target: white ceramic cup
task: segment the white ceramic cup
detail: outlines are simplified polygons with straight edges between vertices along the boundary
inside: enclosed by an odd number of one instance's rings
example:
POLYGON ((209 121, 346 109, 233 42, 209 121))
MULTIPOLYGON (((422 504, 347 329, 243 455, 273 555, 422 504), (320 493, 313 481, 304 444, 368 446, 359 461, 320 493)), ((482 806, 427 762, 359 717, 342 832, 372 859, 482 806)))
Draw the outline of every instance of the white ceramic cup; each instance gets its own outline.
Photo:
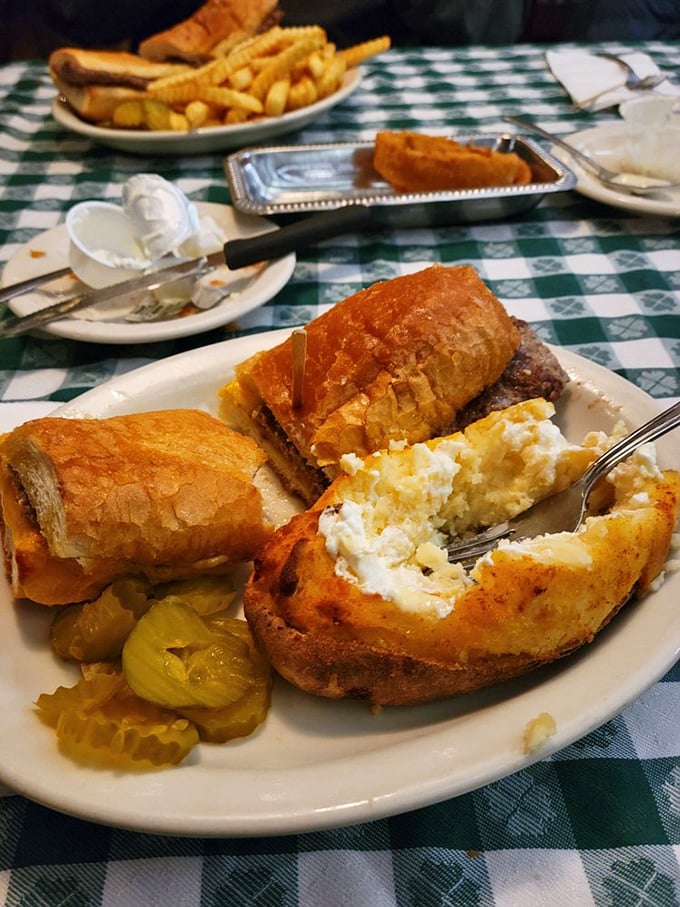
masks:
POLYGON ((69 264, 74 273, 82 282, 94 288, 105 287, 140 275, 152 264, 145 255, 129 218, 121 207, 111 203, 99 201, 85 201, 75 205, 67 212, 66 225, 70 241, 69 254, 69 264))

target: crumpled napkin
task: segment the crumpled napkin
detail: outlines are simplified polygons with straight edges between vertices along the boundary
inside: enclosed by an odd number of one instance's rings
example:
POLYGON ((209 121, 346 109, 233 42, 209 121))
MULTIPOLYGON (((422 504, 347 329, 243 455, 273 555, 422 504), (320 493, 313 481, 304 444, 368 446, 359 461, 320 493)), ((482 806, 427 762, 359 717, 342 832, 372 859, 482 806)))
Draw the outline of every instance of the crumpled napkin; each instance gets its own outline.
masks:
MULTIPOLYGON (((586 50, 576 49, 546 51, 546 60, 552 72, 570 96, 575 106, 594 112, 617 105, 630 98, 639 96, 641 92, 628 89, 623 86, 627 76, 626 69, 614 61, 604 58, 586 50), (598 96, 591 104, 586 104, 588 99, 598 96)), ((640 77, 659 74, 660 70, 648 55, 640 52, 632 52, 619 55, 621 59, 626 61, 640 77)), ((673 85, 666 79, 652 90, 656 93, 669 95, 680 95, 680 86, 673 85)))

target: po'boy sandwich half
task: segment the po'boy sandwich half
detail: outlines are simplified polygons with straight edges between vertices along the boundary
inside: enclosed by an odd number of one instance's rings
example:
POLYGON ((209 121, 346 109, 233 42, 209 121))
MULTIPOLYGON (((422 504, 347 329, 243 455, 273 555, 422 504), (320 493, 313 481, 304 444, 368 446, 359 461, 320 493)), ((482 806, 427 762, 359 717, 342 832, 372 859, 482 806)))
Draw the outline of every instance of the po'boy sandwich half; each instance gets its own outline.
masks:
POLYGON ((524 323, 514 320, 472 267, 432 266, 417 273, 374 284, 339 303, 306 326, 306 350, 301 395, 293 394, 294 377, 292 339, 250 358, 236 368, 235 379, 221 391, 221 416, 231 425, 256 439, 289 489, 311 505, 337 474, 340 457, 351 452, 361 457, 389 446, 392 441, 420 442, 444 434, 495 409, 536 396, 557 399, 568 379, 553 355, 524 323))
POLYGON ((141 575, 156 583, 211 572, 224 572, 237 562, 250 560, 274 529, 264 512, 257 476, 267 459, 254 443, 229 429, 213 417, 200 411, 179 409, 97 419, 44 418, 30 421, 13 430, 0 441, 0 482, 2 530, 6 572, 14 594, 49 606, 93 598, 118 576, 141 575))

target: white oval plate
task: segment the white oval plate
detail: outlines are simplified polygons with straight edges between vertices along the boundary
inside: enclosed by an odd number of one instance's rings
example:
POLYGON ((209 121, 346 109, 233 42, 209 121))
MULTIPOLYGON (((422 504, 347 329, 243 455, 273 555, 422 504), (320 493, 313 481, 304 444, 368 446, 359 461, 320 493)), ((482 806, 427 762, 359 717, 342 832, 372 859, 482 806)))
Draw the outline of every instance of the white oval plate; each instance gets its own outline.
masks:
POLYGON ((171 131, 145 131, 116 129, 99 126, 81 119, 60 96, 52 104, 52 115, 61 125, 70 130, 116 150, 131 153, 150 155, 169 154, 177 155, 204 154, 252 145, 304 127, 323 113, 340 103, 358 87, 362 77, 362 68, 351 68, 345 75, 342 86, 330 96, 299 110, 288 112, 278 117, 266 118, 247 123, 204 128, 186 133, 171 131))
MULTIPOLYGON (((289 281, 295 267, 296 257, 293 253, 278 260, 237 270, 230 275, 231 295, 212 308, 185 316, 150 322, 126 322, 122 316, 133 307, 130 297, 95 308, 85 309, 45 326, 41 331, 54 336, 95 343, 122 344, 148 343, 197 334, 225 325, 272 299, 289 281)), ((5 266, 2 277, 5 286, 68 266, 69 242, 65 224, 61 224, 35 237, 18 249, 5 266)), ((246 238, 272 229, 275 225, 265 218, 244 214, 226 205, 198 201, 196 205, 200 216, 210 217, 221 226, 230 240, 246 238)), ((56 301, 60 298, 34 291, 10 300, 8 305, 16 315, 26 315, 56 301)), ((89 288, 70 277, 51 282, 42 289, 53 293, 72 293, 81 288, 86 292, 89 288)))
MULTIPOLYGON (((304 694, 280 680, 274 685, 272 710, 263 726, 251 737, 225 745, 199 745, 182 766, 152 773, 130 774, 80 767, 59 753, 53 732, 37 719, 31 705, 40 692, 75 682, 78 671, 52 657, 48 643, 50 609, 24 602, 14 604, 6 584, 0 585, 0 712, 3 722, 3 742, 0 751, 0 780, 21 794, 60 811, 94 821, 147 832, 207 836, 252 836, 304 832, 372 820, 460 795, 506 776, 565 746, 607 721, 662 676, 677 659, 680 649, 680 573, 676 572, 655 592, 627 606, 591 645, 554 665, 496 688, 421 707, 383 709, 375 715, 362 703, 328 701, 304 694), (540 753, 524 754, 522 736, 526 723, 546 710, 554 716, 558 730, 540 753)), ((114 379, 57 411, 62 416, 106 416, 163 407, 194 406, 217 412, 217 391, 233 374, 233 366, 255 352, 282 340, 285 330, 233 340, 166 359, 114 379)), ((572 439, 595 427, 610 427, 620 416, 639 424, 659 408, 647 395, 616 375, 567 351, 555 351, 574 379, 559 406, 560 425, 572 439)), ((680 451, 667 440, 658 443, 663 464, 680 468, 680 451)))
MULTIPOLYGON (((602 184, 563 149, 554 146, 551 150, 554 156, 573 170, 578 180, 576 190, 585 196, 612 206, 638 213, 672 217, 680 217, 680 189, 661 191, 650 196, 638 196, 616 191, 602 184)), ((566 136, 566 140, 604 166, 615 171, 622 169, 621 160, 623 145, 625 138, 625 126, 623 122, 612 121, 566 136)))

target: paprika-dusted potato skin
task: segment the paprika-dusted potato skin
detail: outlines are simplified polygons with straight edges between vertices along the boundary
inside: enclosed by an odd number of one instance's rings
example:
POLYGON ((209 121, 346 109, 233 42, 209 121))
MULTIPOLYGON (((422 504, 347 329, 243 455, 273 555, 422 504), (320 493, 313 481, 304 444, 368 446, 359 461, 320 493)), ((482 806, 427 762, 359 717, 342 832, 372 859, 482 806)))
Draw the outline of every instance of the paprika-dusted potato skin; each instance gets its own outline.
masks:
POLYGON ((647 589, 663 568, 674 528, 680 492, 680 474, 670 471, 646 483, 644 507, 624 493, 604 515, 591 517, 578 533, 562 534, 499 548, 478 562, 470 574, 476 581, 457 598, 451 612, 443 618, 406 612, 378 594, 366 594, 356 583, 336 574, 335 564, 317 527, 323 508, 341 502, 344 484, 352 477, 338 479, 316 506, 277 531, 260 553, 245 591, 245 613, 253 632, 278 672, 302 690, 325 697, 364 699, 375 705, 406 705, 426 702, 498 683, 569 654, 594 638, 631 596, 647 589), (557 555, 550 555, 554 539, 560 542, 557 555))

